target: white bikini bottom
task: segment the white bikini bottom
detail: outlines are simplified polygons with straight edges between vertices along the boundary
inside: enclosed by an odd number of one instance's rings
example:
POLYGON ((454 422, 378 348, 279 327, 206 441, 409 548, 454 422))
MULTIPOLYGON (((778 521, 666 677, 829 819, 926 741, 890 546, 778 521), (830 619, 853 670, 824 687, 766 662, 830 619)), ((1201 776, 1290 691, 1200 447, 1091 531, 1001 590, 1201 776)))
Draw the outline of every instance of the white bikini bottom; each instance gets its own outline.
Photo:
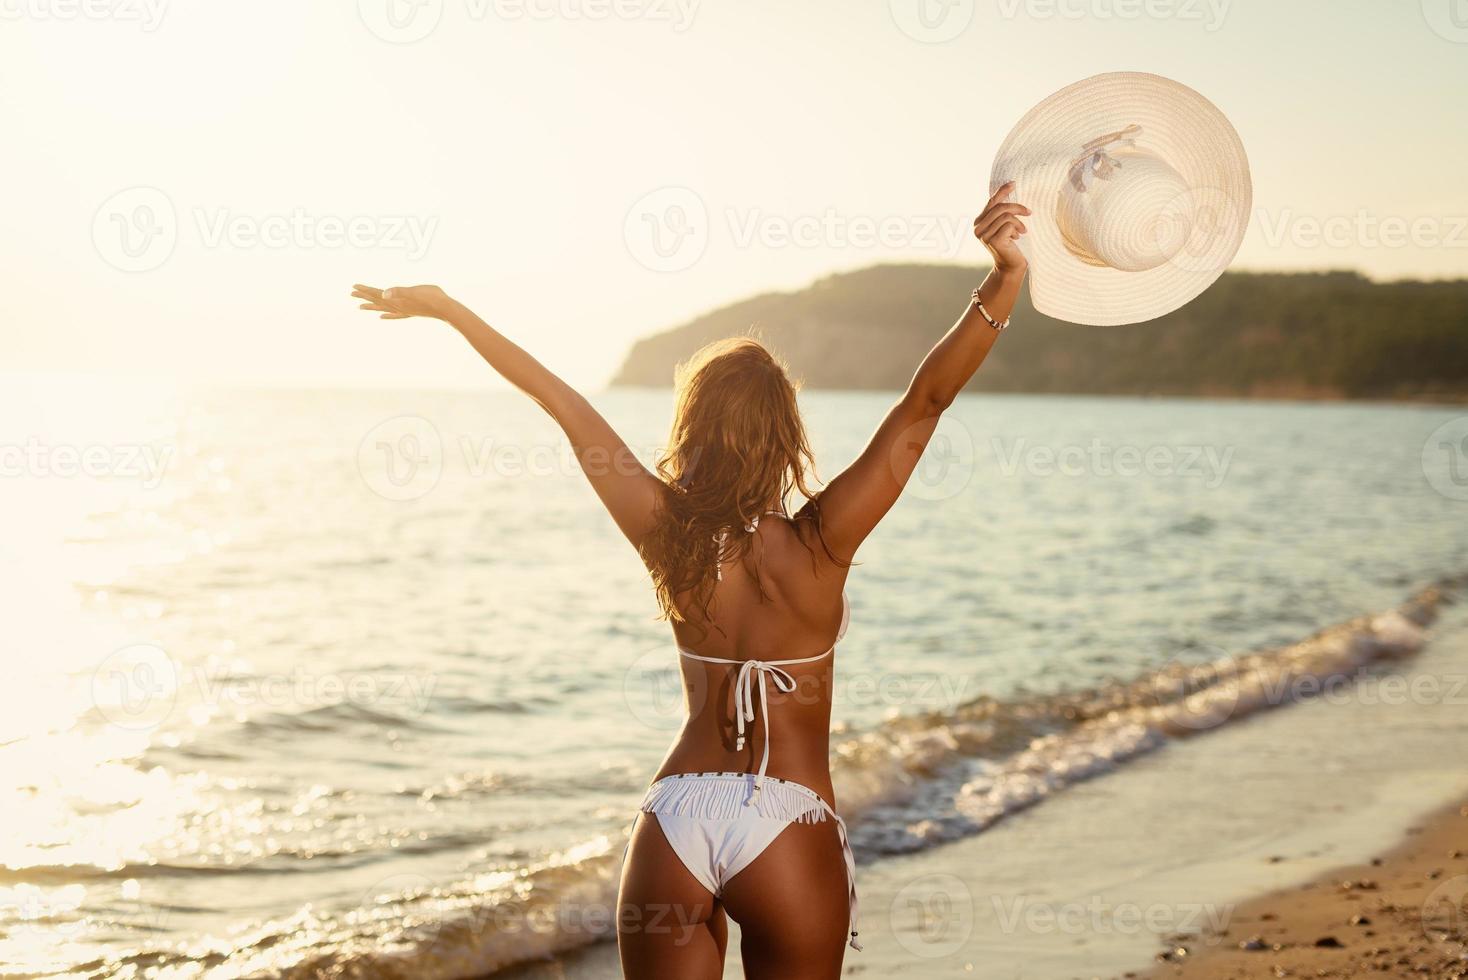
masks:
POLYGON ((858 951, 862 948, 857 941, 858 902, 855 883, 855 864, 844 821, 818 794, 804 785, 768 776, 761 778, 752 773, 723 772, 676 774, 661 778, 650 787, 639 809, 656 815, 664 836, 692 875, 717 898, 728 881, 754 861, 790 823, 816 823, 831 819, 836 823, 847 869, 850 945, 858 951))

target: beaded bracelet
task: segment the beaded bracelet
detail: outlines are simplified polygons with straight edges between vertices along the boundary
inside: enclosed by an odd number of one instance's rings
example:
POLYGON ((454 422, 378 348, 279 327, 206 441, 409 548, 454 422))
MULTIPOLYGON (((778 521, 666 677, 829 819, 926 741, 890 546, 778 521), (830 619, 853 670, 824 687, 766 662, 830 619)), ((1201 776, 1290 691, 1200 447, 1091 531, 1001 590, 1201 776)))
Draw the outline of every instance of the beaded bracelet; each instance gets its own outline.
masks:
POLYGON ((1008 318, 1002 322, 996 322, 990 315, 982 303, 980 296, 980 290, 976 288, 972 294, 972 302, 977 308, 980 314, 991 327, 997 332, 1001 332, 1008 327, 1010 321, 1008 318))

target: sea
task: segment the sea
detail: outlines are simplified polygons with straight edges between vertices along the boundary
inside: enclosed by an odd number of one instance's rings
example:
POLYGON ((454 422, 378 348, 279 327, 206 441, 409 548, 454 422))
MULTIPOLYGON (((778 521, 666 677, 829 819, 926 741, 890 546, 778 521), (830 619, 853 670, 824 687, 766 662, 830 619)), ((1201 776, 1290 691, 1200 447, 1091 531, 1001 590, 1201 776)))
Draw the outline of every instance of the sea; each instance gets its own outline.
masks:
MULTIPOLYGON (((0 703, 0 975, 76 977, 484 977, 611 939, 618 870, 634 808, 681 721, 676 651, 641 564, 586 484, 558 428, 514 391, 202 390, 54 378, 8 385, 0 396, 4 683, 0 703)), ((1468 410, 1453 406, 964 394, 949 411, 905 495, 863 547, 848 580, 852 626, 837 652, 831 759, 838 800, 864 867, 975 835, 1086 782, 1320 688, 1413 654, 1438 587, 1468 573, 1468 410)), ((856 457, 894 398, 892 393, 807 391, 800 397, 823 480, 856 457)), ((668 391, 612 389, 592 399, 644 462, 657 458, 671 415, 668 391)))

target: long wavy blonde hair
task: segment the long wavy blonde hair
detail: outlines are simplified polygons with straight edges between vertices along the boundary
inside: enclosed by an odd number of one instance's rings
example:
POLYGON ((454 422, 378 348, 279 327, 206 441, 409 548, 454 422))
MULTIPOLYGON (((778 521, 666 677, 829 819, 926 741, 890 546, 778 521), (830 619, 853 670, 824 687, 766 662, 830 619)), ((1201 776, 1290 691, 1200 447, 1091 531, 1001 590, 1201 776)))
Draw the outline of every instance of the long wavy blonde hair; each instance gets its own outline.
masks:
MULTIPOLYGON (((829 556, 820 528, 814 461, 797 404, 797 385, 790 380, 785 366, 754 338, 740 337, 709 343, 676 369, 676 405, 668 446, 657 460, 657 474, 669 487, 655 525, 642 544, 642 557, 651 572, 663 618, 686 623, 677 599, 687 596, 686 607, 698 610, 707 623, 716 580, 716 564, 739 568, 752 546, 752 535, 740 532, 768 509, 784 511, 790 497, 798 493, 806 501, 793 519, 813 522, 815 535, 829 556), (724 545, 717 543, 724 530, 724 545)), ((756 567, 755 580, 762 597, 765 593, 756 567)), ((809 550, 806 534, 799 537, 809 550)))

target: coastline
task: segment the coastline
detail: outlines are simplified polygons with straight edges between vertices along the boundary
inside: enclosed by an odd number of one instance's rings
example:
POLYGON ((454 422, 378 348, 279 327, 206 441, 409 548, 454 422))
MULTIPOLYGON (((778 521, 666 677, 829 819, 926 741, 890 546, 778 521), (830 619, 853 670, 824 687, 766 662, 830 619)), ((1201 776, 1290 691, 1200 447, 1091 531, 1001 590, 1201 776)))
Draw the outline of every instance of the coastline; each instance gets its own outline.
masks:
POLYGON ((1159 965, 1145 973, 1126 972, 1125 978, 1207 980, 1324 976, 1430 977, 1457 980, 1468 976, 1468 804, 1468 800, 1435 812, 1407 829, 1407 837, 1389 852, 1364 863, 1341 867, 1300 887, 1278 891, 1241 904, 1225 929, 1206 936, 1180 938, 1173 947, 1158 954, 1159 965))
MULTIPOLYGON (((1186 945, 1203 970, 1227 959, 1209 948, 1259 932, 1271 897, 1305 895, 1308 884, 1344 881, 1343 870, 1368 866, 1379 882, 1390 869, 1369 864, 1400 844, 1439 841, 1434 832, 1411 833, 1424 817, 1468 802, 1466 697, 1468 688, 1468 605, 1445 605, 1424 649, 1370 683, 1359 682, 1342 698, 1305 700, 1168 746, 1094 779, 1084 780, 979 834, 933 848, 859 865, 864 952, 847 955, 843 975, 933 977, 957 975, 1006 980, 1082 980, 1101 977, 1175 977, 1173 962, 1157 962, 1158 953, 1186 945), (1387 693, 1398 688, 1414 693, 1404 699, 1387 693)), ((604 943, 496 975, 525 980, 600 980, 619 976, 615 946, 604 943)), ((725 977, 740 977, 737 925, 731 925, 725 977)), ((1261 959, 1267 973, 1197 972, 1184 977, 1281 976, 1261 959)), ((1419 953, 1381 932, 1379 945, 1400 948, 1409 959, 1419 953)), ((1442 980, 1451 973, 1400 973, 1442 980)), ((1315 976, 1312 969, 1282 976, 1315 976)))
MULTIPOLYGON (((1069 391, 1051 392, 972 386, 964 389, 959 395, 1028 396, 1048 398, 1104 399, 1108 398, 1270 404, 1305 404, 1432 408, 1458 408, 1468 404, 1468 392, 1415 392, 1388 397, 1374 396, 1354 396, 1336 391, 1271 389, 1256 392, 1216 391, 1069 391)), ((902 389, 889 386, 844 386, 802 385, 802 391, 840 394, 890 393, 894 398, 902 394, 902 389)), ((610 382, 596 391, 600 394, 634 391, 672 392, 671 373, 667 384, 655 385, 610 382)))
POLYGON ((1164 950, 1232 928, 1242 909, 1262 897, 1336 877, 1337 869, 1366 864, 1400 842, 1424 815, 1468 801, 1468 723, 1464 706, 1468 688, 1468 607, 1446 604, 1422 651, 1371 683, 1358 682, 1344 697, 1301 701, 1180 742, 1095 779, 1078 784, 980 835, 919 854, 875 864, 861 877, 864 907, 878 916, 871 957, 849 972, 935 977, 958 973, 1007 980, 1141 976, 1164 950))

